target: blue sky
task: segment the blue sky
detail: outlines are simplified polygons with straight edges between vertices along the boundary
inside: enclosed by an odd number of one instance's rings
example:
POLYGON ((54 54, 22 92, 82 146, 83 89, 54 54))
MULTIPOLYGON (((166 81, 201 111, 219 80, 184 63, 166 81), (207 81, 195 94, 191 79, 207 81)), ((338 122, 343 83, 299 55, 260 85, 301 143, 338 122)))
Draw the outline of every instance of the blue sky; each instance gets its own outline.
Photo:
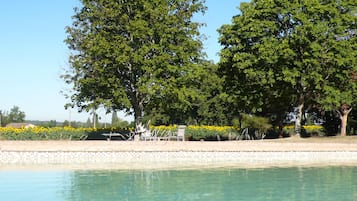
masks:
MULTIPOLYGON (((72 24, 71 16, 74 14, 73 8, 80 5, 79 0, 11 0, 11 1, 0 1, 0 22, 1 26, 0 35, 0 84, 1 88, 0 105, 0 110, 8 111, 14 106, 18 106, 26 115, 26 120, 53 120, 62 121, 70 119, 77 121, 86 121, 89 116, 87 113, 78 113, 76 109, 69 111, 64 109, 64 105, 68 102, 60 92, 69 87, 59 78, 68 66, 68 57, 70 53, 64 41, 66 37, 65 27, 72 24)), ((197 17, 198 20, 207 24, 201 31, 207 38, 204 49, 207 54, 209 59, 217 62, 219 58, 217 54, 220 49, 217 30, 220 26, 231 22, 231 18, 239 12, 237 8, 241 1, 239 0, 206 0, 206 4, 208 9, 205 15, 197 17)), ((104 115, 104 109, 99 109, 100 117, 105 121, 110 122, 111 115, 104 115)), ((132 117, 119 113, 120 118, 131 121, 132 117)))

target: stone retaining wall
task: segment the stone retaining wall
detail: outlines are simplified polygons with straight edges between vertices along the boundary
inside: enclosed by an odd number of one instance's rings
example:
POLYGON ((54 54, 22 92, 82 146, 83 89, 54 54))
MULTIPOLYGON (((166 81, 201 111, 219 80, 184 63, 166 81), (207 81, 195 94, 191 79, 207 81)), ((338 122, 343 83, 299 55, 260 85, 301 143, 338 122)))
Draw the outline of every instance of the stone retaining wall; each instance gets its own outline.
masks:
POLYGON ((295 164, 357 164, 357 152, 351 151, 316 152, 302 151, 298 152, 276 151, 265 152, 253 151, 236 152, 188 151, 124 151, 119 152, 109 151, 104 152, 96 151, 35 151, 0 151, 0 165, 49 165, 58 164, 62 165, 85 164, 125 164, 144 163, 148 164, 152 163, 157 164, 193 164, 197 163, 202 164, 238 164, 255 165, 259 164, 264 165, 295 164))

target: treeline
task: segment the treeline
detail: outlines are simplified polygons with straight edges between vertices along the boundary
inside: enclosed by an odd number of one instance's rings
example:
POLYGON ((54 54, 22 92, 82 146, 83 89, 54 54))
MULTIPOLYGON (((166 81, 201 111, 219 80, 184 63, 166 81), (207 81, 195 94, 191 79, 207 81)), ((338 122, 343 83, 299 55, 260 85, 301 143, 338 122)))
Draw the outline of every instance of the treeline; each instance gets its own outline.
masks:
POLYGON ((17 106, 13 106, 10 110, 9 112, 5 110, 0 110, 0 127, 6 126, 7 124, 12 123, 17 123, 24 122, 25 120, 25 112, 21 111, 19 107, 17 106))
POLYGON ((88 118, 86 122, 74 121, 65 120, 64 122, 59 122, 55 120, 44 121, 34 120, 25 120, 26 115, 24 111, 21 111, 18 106, 13 106, 9 112, 5 110, 0 110, 0 127, 4 127, 10 123, 29 123, 37 126, 49 128, 56 127, 62 127, 85 128, 123 128, 134 127, 134 122, 128 122, 119 118, 116 112, 112 112, 112 119, 110 123, 106 122, 100 122, 100 118, 96 114, 94 118, 88 118))
POLYGON ((347 121, 357 102, 355 96, 357 89, 357 6, 355 0, 337 1, 298 1, 280 0, 274 1, 264 0, 241 3, 240 10, 232 19, 231 24, 222 25, 219 30, 219 41, 222 46, 220 53, 220 61, 216 64, 207 60, 203 51, 200 28, 204 23, 194 21, 193 15, 203 13, 207 9, 203 0, 167 1, 148 2, 144 0, 136 0, 118 4, 113 0, 95 2, 81 1, 83 7, 76 10, 72 26, 67 27, 67 44, 72 52, 69 59, 70 67, 62 76, 65 82, 72 85, 74 93, 69 95, 71 102, 70 106, 77 106, 81 110, 95 110, 102 106, 112 111, 121 110, 134 115, 136 121, 150 121, 154 124, 190 124, 227 125, 240 124, 245 114, 264 117, 275 127, 282 127, 287 121, 287 117, 294 111, 295 133, 301 134, 307 113, 325 122, 327 133, 347 135, 347 121))
MULTIPOLYGON (((59 122, 55 120, 46 121, 32 120, 26 120, 23 122, 27 123, 30 123, 34 125, 47 128, 60 127, 64 127, 83 128, 93 128, 94 126, 93 122, 89 119, 85 122, 77 121, 71 121, 66 120, 62 122, 59 122)), ((118 123, 113 123, 101 122, 97 121, 95 127, 98 128, 123 128, 134 127, 134 125, 135 124, 126 122, 127 121, 120 120, 120 122, 118 123)))

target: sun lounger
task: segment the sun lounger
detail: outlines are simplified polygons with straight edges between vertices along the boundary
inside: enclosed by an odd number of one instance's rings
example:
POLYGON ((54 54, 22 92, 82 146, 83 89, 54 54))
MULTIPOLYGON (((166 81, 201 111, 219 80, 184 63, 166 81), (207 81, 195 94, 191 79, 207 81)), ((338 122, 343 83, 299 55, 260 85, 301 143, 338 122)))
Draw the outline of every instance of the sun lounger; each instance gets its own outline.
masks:
POLYGON ((111 138, 114 137, 120 137, 125 140, 126 140, 125 136, 122 134, 118 133, 114 133, 110 132, 111 133, 103 133, 102 135, 106 137, 107 139, 107 141, 111 141, 111 138))

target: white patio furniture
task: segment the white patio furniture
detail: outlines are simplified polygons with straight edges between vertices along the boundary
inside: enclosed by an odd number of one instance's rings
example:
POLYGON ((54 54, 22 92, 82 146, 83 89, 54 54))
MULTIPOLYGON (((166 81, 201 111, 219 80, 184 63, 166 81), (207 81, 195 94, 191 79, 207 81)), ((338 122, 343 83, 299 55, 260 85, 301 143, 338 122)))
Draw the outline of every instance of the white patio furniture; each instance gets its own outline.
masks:
POLYGON ((169 140, 174 139, 178 141, 181 141, 179 140, 185 141, 185 132, 186 126, 184 125, 179 125, 178 128, 177 132, 175 132, 171 135, 169 136, 169 140))
POLYGON ((115 133, 109 132, 111 133, 103 133, 102 135, 106 137, 107 139, 107 141, 111 141, 112 137, 121 137, 124 141, 126 139, 124 135, 119 133, 115 133))

